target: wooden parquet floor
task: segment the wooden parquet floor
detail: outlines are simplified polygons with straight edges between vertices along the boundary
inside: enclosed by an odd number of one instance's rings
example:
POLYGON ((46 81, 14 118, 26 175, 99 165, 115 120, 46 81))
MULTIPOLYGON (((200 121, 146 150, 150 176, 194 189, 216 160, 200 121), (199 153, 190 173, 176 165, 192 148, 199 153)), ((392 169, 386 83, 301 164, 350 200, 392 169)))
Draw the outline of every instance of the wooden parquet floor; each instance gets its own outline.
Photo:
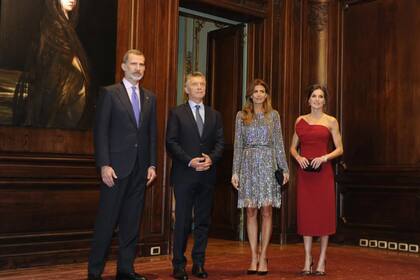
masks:
MULTIPOLYGON (((420 280, 420 254, 395 252, 375 249, 336 245, 331 245, 328 250, 327 276, 323 279, 350 280, 397 280, 420 280)), ((245 279, 249 280, 264 279, 310 279, 314 277, 301 277, 297 274, 303 264, 303 244, 296 244, 283 246, 277 245, 271 245, 269 253, 269 274, 265 276, 248 276, 245 272, 248 266, 250 254, 247 243, 212 239, 209 243, 207 252, 206 269, 209 274, 209 279, 245 279)), ((86 263, 38 267, 0 271, 0 280, 42 280, 46 279, 77 280, 86 279, 86 263)), ((135 263, 136 271, 147 276, 150 280, 159 279, 172 279, 171 274, 172 270, 170 256, 158 256, 156 257, 138 258, 135 263)), ((108 261, 103 277, 106 280, 113 280, 116 269, 115 261, 108 261)), ((318 244, 314 244, 314 257, 319 253, 318 244)), ((191 263, 186 267, 190 273, 191 263)))

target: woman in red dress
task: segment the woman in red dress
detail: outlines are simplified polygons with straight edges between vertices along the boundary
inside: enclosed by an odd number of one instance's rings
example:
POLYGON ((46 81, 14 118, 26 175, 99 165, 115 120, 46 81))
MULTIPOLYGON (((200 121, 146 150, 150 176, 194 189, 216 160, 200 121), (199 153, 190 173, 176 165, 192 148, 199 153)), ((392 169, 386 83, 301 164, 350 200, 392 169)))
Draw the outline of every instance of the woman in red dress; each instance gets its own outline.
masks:
POLYGON ((293 136, 290 150, 291 154, 299 164, 297 175, 297 233, 303 236, 305 253, 305 263, 300 275, 308 275, 313 274, 321 276, 325 275, 326 255, 329 235, 334 234, 336 230, 336 209, 334 185, 334 174, 330 160, 339 156, 343 153, 342 141, 337 120, 333 117, 324 113, 324 109, 327 99, 327 89, 319 85, 313 85, 308 90, 308 102, 311 109, 310 114, 299 116, 295 123, 295 132, 293 136), (313 259, 311 252, 313 236, 320 236, 320 253, 316 269, 312 274, 313 259), (328 152, 328 145, 331 137, 335 147, 334 151, 328 152))

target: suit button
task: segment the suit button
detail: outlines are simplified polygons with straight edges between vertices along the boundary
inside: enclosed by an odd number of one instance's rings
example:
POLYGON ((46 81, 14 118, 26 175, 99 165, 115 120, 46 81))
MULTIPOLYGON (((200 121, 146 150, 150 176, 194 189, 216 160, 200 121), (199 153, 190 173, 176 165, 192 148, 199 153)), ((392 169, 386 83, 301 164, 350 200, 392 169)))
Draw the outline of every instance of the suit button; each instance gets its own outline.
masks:
POLYGON ((137 148, 138 146, 138 144, 134 144, 134 147, 137 148))

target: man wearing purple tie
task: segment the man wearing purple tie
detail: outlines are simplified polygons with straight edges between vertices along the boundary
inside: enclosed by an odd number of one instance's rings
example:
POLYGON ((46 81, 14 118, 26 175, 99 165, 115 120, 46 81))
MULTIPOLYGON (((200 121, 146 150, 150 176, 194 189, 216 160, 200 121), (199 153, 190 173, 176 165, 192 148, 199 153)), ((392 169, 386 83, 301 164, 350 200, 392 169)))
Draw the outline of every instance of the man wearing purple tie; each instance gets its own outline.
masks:
POLYGON ((147 278, 134 272, 133 263, 135 259, 141 213, 143 207, 145 188, 156 178, 156 98, 153 93, 138 85, 145 72, 145 57, 143 53, 137 50, 129 50, 124 56, 121 66, 124 73, 124 79, 119 83, 103 88, 100 94, 97 106, 94 134, 95 154, 96 164, 100 171, 102 181, 101 185, 99 206, 88 267, 88 280, 100 280, 105 264, 105 260, 114 230, 118 225, 119 250, 116 280, 143 280, 147 278))

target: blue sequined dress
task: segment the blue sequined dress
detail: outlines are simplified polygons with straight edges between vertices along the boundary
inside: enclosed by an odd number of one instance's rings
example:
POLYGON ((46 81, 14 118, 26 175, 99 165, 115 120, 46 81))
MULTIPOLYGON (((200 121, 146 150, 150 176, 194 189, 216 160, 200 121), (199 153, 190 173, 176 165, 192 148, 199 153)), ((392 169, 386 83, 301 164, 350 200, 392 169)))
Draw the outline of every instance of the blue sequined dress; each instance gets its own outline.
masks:
POLYGON ((236 119, 234 149, 233 166, 233 174, 237 174, 239 178, 238 203, 238 208, 249 207, 258 208, 269 205, 279 208, 281 204, 281 194, 280 187, 277 183, 274 175, 277 165, 287 172, 288 170, 281 130, 280 116, 277 111, 273 110, 266 118, 263 113, 257 113, 250 125, 245 125, 241 117, 241 111, 237 114, 236 119))

